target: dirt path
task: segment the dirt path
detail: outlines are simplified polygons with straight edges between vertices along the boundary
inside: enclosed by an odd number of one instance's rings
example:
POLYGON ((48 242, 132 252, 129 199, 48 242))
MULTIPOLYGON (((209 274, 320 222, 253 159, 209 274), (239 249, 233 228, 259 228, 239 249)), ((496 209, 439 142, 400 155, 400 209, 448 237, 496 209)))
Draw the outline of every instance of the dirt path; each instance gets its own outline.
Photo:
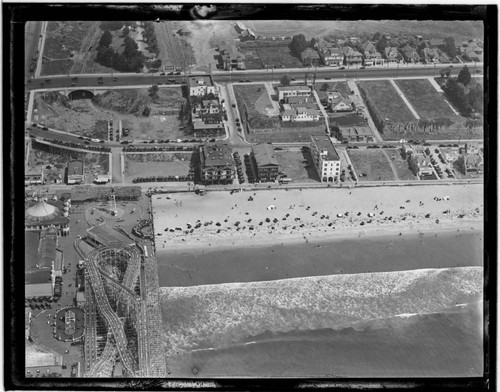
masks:
POLYGON ((111 148, 112 160, 112 169, 111 167, 112 181, 114 183, 122 183, 124 182, 124 178, 122 175, 121 154, 122 148, 117 147, 115 148, 111 148))
POLYGON ((395 168, 394 162, 390 158, 384 149, 381 149, 382 152, 387 159, 389 163, 394 176, 396 181, 399 181, 400 179, 398 175, 396 167, 395 168))

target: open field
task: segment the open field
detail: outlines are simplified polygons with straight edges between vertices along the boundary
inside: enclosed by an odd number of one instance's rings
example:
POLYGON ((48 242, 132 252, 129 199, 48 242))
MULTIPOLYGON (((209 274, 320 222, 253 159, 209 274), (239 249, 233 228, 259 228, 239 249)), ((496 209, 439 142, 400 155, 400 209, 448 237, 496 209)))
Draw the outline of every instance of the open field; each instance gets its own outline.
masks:
POLYGON ((93 100, 87 99, 71 100, 59 92, 53 92, 42 94, 36 94, 33 119, 52 128, 84 136, 107 139, 107 120, 122 120, 122 128, 129 128, 129 136, 124 140, 141 139, 176 139, 187 135, 184 119, 180 118, 185 105, 180 88, 167 88, 160 88, 156 97, 151 98, 147 89, 120 89, 110 90, 95 96, 93 100))
POLYGON ((253 130, 249 133, 245 133, 246 140, 253 143, 288 143, 293 142, 310 143, 310 135, 325 135, 325 124, 321 118, 320 121, 316 122, 314 126, 308 125, 309 126, 304 125, 299 127, 282 127, 278 123, 278 128, 262 129, 253 130))
POLYGON ((328 112, 328 117, 330 125, 335 125, 347 127, 360 126, 367 127, 367 120, 362 116, 355 113, 350 112, 342 113, 340 112, 336 113, 332 113, 328 112))
POLYGON ((192 153, 160 153, 156 154, 124 154, 125 168, 125 178, 126 182, 130 182, 135 178, 141 177, 164 176, 187 176, 189 172, 192 157, 192 153))
POLYGON ((311 156, 308 152, 303 152, 299 149, 295 150, 275 150, 275 155, 277 160, 278 160, 280 171, 284 173, 295 182, 305 183, 310 182, 318 182, 319 178, 313 164, 311 156))
POLYGON ((270 98, 266 88, 263 84, 254 84, 250 85, 233 85, 239 111, 243 122, 247 122, 252 129, 274 128, 278 119, 273 119, 270 115, 274 109, 270 98))
POLYGON ((41 75, 51 75, 64 74, 68 72, 73 73, 79 73, 83 72, 85 63, 90 60, 91 53, 90 48, 97 45, 97 41, 100 37, 98 28, 99 22, 87 21, 67 21, 63 22, 49 22, 47 30, 47 36, 45 42, 41 75))
POLYGON ((395 81, 421 119, 425 119, 429 120, 442 118, 459 119, 459 116, 456 115, 445 101, 443 95, 437 92, 427 79, 409 79, 405 80, 399 79, 395 81))
POLYGON ((416 121, 416 119, 409 109, 405 102, 401 98, 389 80, 376 80, 372 81, 359 81, 357 83, 361 91, 364 91, 374 109, 378 112, 381 119, 395 123, 400 123, 416 121))
POLYGON ((391 160, 396 168, 399 180, 416 180, 417 178, 413 173, 409 167, 408 162, 402 158, 401 151, 400 149, 384 149, 384 150, 391 160))
POLYGON ((368 149, 364 150, 348 150, 347 152, 353 165, 354 170, 358 177, 359 181, 386 181, 395 180, 391 167, 384 153, 379 149, 368 149), (362 176, 362 174, 366 174, 366 176, 362 176))

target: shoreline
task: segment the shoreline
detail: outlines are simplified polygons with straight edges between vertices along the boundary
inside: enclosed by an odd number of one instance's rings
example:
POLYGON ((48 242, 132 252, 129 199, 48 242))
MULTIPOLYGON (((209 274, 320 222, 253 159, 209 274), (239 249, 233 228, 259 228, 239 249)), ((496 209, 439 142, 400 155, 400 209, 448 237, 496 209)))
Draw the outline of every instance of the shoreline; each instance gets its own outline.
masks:
POLYGON ((318 231, 310 234, 296 233, 292 234, 284 233, 277 233, 263 237, 253 237, 237 239, 231 238, 218 238, 211 242, 206 241, 192 241, 180 243, 169 243, 168 248, 156 247, 156 254, 202 254, 219 251, 246 248, 263 248, 277 246, 294 245, 302 243, 316 244, 331 243, 361 238, 367 240, 373 240, 384 238, 416 236, 422 233, 424 238, 430 234, 437 236, 455 233, 458 231, 463 232, 473 232, 482 231, 484 222, 481 220, 469 220, 467 221, 462 221, 460 226, 453 222, 433 226, 423 225, 416 227, 410 227, 407 225, 399 227, 390 226, 382 227, 381 226, 364 228, 359 227, 351 228, 345 228, 330 232, 318 231))

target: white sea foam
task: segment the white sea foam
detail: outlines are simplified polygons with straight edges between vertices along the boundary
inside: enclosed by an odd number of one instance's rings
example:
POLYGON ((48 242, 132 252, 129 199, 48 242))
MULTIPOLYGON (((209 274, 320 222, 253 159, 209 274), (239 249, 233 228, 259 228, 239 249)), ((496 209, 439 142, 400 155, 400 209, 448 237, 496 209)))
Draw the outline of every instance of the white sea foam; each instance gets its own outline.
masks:
POLYGON ((241 342, 249 336, 256 336, 267 331, 276 332, 330 328, 337 329, 352 326, 360 322, 396 317, 407 318, 417 315, 436 313, 455 306, 458 301, 477 301, 483 291, 483 269, 479 267, 460 267, 462 268, 431 269, 391 272, 323 276, 248 283, 231 283, 190 287, 161 288, 161 301, 167 354, 179 353, 203 347, 222 347, 241 342))

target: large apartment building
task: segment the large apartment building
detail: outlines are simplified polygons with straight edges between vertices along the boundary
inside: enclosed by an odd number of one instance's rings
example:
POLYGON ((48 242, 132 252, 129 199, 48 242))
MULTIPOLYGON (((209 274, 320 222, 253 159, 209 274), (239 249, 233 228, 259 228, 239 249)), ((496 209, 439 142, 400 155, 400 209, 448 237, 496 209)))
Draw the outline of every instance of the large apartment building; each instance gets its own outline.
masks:
POLYGON ((251 155, 253 159, 253 163, 256 170, 257 178, 258 182, 273 182, 277 179, 279 172, 279 166, 278 162, 274 153, 274 149, 272 144, 260 143, 252 146, 252 150, 251 155))
POLYGON ((209 76, 199 76, 195 77, 188 77, 189 96, 195 96, 202 97, 207 95, 212 94, 216 96, 219 95, 209 76))
POLYGON ((231 184, 235 176, 235 168, 230 145, 226 143, 217 142, 215 143, 209 143, 204 145, 199 148, 200 158, 200 178, 202 182, 208 185, 213 184, 231 184))
POLYGON ((340 176, 341 164, 340 158, 331 140, 328 136, 319 136, 311 135, 311 142, 310 146, 311 150, 311 154, 319 177, 322 182, 337 182, 340 176))

